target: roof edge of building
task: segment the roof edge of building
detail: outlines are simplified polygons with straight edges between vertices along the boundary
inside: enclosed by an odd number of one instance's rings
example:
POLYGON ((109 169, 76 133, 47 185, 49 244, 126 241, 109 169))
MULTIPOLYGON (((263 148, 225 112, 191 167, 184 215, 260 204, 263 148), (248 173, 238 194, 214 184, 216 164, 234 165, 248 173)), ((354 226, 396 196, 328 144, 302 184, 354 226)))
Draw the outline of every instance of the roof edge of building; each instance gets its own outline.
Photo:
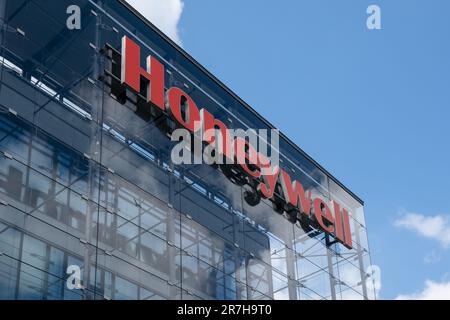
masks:
MULTIPOLYGON (((217 84, 245 107, 260 120, 265 123, 268 127, 276 129, 276 127, 263 117, 252 107, 241 98, 220 80, 209 71, 201 64, 181 47, 145 17, 125 0, 116 0, 120 3, 134 14, 166 41, 188 60, 203 72, 217 84)), ((285 140, 297 151, 303 155, 323 172, 339 186, 345 190, 350 195, 362 205, 364 205, 364 201, 354 193, 322 166, 310 156, 288 137, 284 133, 280 131, 280 136, 285 140)))

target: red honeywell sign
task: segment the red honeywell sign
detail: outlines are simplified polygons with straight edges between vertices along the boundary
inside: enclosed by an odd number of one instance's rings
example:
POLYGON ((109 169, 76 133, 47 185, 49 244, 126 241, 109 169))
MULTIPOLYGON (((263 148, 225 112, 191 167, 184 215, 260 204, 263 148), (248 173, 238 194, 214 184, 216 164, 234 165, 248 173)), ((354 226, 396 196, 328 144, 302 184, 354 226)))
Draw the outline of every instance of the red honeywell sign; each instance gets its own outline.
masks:
MULTIPOLYGON (((176 121, 180 125, 193 133, 200 129, 204 131, 219 128, 223 136, 222 143, 223 156, 230 158, 237 156, 243 156, 247 159, 258 159, 250 166, 245 163, 239 164, 246 174, 260 180, 257 189, 261 196, 267 199, 273 199, 277 182, 281 186, 286 207, 291 213, 294 208, 296 216, 300 219, 300 215, 314 220, 324 232, 334 235, 338 241, 350 249, 352 248, 352 241, 350 225, 349 212, 346 208, 342 208, 336 201, 327 201, 318 196, 312 197, 311 191, 305 191, 300 181, 293 181, 288 173, 277 166, 272 167, 268 159, 257 151, 243 139, 238 137, 234 139, 228 134, 227 126, 204 108, 199 109, 193 99, 179 87, 172 87, 164 91, 164 65, 151 55, 147 57, 146 70, 140 66, 140 47, 125 35, 122 39, 121 60, 121 82, 127 86, 136 93, 140 92, 141 79, 145 80, 147 86, 146 95, 147 102, 163 111, 167 111, 176 121), (181 100, 186 108, 183 116, 181 100), (201 127, 193 125, 197 122, 201 123, 201 127)), ((214 143, 214 137, 204 135, 203 140, 207 143, 214 143)))

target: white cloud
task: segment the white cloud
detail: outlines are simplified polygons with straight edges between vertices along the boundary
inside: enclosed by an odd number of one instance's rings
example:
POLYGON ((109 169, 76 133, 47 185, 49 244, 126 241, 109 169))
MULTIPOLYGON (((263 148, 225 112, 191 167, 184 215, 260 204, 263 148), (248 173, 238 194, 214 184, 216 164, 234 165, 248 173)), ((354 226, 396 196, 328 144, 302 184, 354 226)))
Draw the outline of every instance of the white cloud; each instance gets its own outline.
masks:
POLYGON ((341 292, 341 299, 344 300, 363 300, 363 296, 355 291, 350 289, 346 289, 346 290, 341 292))
MULTIPOLYGON (((342 293, 342 300, 359 300, 363 299, 363 296, 350 288, 362 290, 361 283, 362 283, 360 271, 356 267, 349 263, 339 266, 339 278, 347 286, 343 287, 344 291, 342 293)), ((369 276, 364 279, 367 291, 367 296, 371 301, 377 297, 379 298, 379 294, 381 287, 381 271, 380 266, 372 265, 367 268, 365 273, 369 276)))
POLYGON ((423 291, 411 294, 406 294, 397 296, 396 300, 450 300, 450 282, 435 282, 431 280, 426 280, 425 287, 423 291))
POLYGON ((154 24, 179 45, 181 45, 181 40, 179 34, 178 24, 183 10, 184 5, 183 0, 126 0, 131 5, 145 17, 154 24))
POLYGON ((430 216, 426 216, 421 214, 413 213, 406 213, 402 217, 398 219, 393 223, 398 227, 402 227, 416 232, 420 235, 428 238, 436 240, 441 243, 442 246, 446 248, 450 246, 450 221, 449 216, 443 215, 430 216))

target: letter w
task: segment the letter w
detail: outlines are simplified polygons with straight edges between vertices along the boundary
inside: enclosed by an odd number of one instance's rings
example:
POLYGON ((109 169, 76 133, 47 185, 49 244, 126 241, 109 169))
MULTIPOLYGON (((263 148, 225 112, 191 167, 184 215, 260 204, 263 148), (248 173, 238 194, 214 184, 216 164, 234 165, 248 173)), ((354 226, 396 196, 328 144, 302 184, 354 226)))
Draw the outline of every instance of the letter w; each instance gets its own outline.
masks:
POLYGON ((295 180, 291 183, 291 178, 288 173, 283 170, 281 172, 281 184, 286 202, 299 209, 301 213, 309 216, 311 207, 311 190, 306 197, 305 192, 301 183, 295 180))

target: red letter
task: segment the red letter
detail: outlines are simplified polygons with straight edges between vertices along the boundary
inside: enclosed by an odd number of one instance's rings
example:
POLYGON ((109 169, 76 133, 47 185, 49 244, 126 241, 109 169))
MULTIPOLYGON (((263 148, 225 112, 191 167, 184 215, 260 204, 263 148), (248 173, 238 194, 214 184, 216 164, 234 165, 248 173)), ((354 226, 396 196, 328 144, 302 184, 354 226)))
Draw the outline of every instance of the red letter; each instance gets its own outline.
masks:
POLYGON ((170 108, 170 110, 175 119, 184 127, 192 132, 194 132, 201 128, 200 126, 196 127, 196 121, 199 125, 200 117, 199 111, 195 103, 190 96, 178 88, 172 86, 167 92, 168 100, 167 98, 168 104, 167 108, 170 108), (183 117, 181 108, 183 104, 186 108, 185 109, 185 120, 183 117))
POLYGON ((273 198, 272 197, 274 193, 277 180, 279 172, 279 167, 274 167, 276 168, 262 168, 264 169, 261 173, 261 177, 263 181, 258 185, 257 189, 262 195, 264 197, 267 199, 273 198), (273 173, 269 173, 269 170, 273 171, 271 172, 273 173))
POLYGON ((344 245, 349 249, 352 249, 352 242, 351 231, 350 226, 349 215, 348 211, 344 208, 343 209, 343 215, 344 227, 345 241, 344 245))
POLYGON ((237 137, 234 144, 236 157, 237 157, 237 161, 246 172, 252 176, 256 178, 260 177, 260 168, 258 162, 258 153, 250 143, 243 138, 237 137), (253 170, 248 167, 250 166, 254 168, 253 170), (248 160, 249 165, 246 165, 248 160))
POLYGON ((308 197, 306 197, 303 187, 298 181, 291 182, 291 179, 288 173, 283 170, 281 172, 281 184, 285 200, 295 207, 299 208, 300 212, 309 216, 311 208, 311 191, 308 192, 308 197))
POLYGON ((317 221, 323 230, 331 234, 334 230, 333 219, 330 208, 328 206, 323 200, 318 197, 316 198, 315 198, 313 202, 314 212, 315 217, 317 221))
POLYGON ((156 59, 150 56, 147 59, 147 71, 140 67, 140 47, 130 39, 125 36, 122 39, 122 45, 121 82, 126 84, 137 93, 140 93, 140 84, 141 76, 145 78, 148 82, 146 93, 147 102, 151 102, 164 111, 164 66, 156 59))
POLYGON ((340 209, 340 205, 335 201, 333 201, 334 205, 334 209, 335 217, 334 215, 335 232, 335 236, 339 239, 341 243, 344 243, 344 236, 343 231, 342 218, 340 209))

